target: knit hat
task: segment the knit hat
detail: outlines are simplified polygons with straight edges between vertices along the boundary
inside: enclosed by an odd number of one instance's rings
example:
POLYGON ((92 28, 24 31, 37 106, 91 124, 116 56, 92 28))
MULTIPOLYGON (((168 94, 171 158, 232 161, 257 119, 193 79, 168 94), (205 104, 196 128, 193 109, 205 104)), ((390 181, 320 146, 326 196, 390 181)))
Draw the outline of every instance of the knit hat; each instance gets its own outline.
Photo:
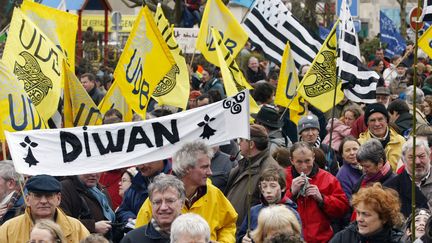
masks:
POLYGON ((374 103, 369 105, 368 105, 365 110, 364 114, 364 118, 365 124, 367 124, 369 116, 374 113, 377 112, 382 113, 386 118, 388 123, 389 119, 389 115, 388 112, 386 108, 383 104, 379 103, 374 103))
POLYGON ((301 117, 298 123, 297 128, 298 134, 299 134, 304 130, 310 128, 315 128, 319 130, 320 130, 320 127, 318 119, 316 115, 310 114, 312 115, 309 115, 301 117))

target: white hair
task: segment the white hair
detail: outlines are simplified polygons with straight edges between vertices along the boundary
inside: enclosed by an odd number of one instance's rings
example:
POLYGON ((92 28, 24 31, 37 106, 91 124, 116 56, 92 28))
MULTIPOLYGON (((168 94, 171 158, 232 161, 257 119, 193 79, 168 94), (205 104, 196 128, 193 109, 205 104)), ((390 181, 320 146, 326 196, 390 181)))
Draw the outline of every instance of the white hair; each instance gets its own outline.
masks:
POLYGON ((176 243, 180 236, 187 235, 193 237, 200 236, 204 236, 206 242, 210 242, 210 229, 208 223, 199 215, 192 213, 189 213, 178 216, 173 222, 171 226, 171 230, 170 243, 176 243))

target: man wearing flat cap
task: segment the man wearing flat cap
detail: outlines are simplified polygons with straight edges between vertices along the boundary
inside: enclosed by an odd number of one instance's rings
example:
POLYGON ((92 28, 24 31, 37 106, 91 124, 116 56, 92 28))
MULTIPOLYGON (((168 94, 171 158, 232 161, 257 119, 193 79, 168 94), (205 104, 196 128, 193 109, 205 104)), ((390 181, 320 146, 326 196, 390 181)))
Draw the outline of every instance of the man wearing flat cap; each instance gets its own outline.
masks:
POLYGON ((52 220, 59 225, 64 235, 68 242, 78 242, 88 236, 89 232, 77 219, 67 216, 62 210, 58 208, 61 200, 61 185, 54 177, 47 175, 39 175, 32 177, 27 181, 26 186, 28 193, 25 197, 27 207, 24 214, 11 219, 0 227, 0 242, 27 242, 29 239, 31 230, 36 222, 41 219, 48 219, 52 220))
POLYGON ((361 145, 371 138, 375 138, 379 140, 384 148, 388 160, 393 170, 396 171, 398 162, 401 157, 402 151, 402 146, 406 140, 388 125, 389 121, 389 114, 386 108, 383 104, 379 103, 375 103, 367 106, 365 110, 364 117, 364 121, 368 127, 366 131, 360 134, 358 140, 361 145))
POLYGON ((291 147, 292 143, 288 136, 283 133, 281 127, 284 126, 276 107, 269 105, 263 105, 257 114, 252 114, 252 116, 255 120, 255 123, 261 125, 266 128, 269 136, 270 147, 270 151, 271 155, 278 147, 287 147, 285 148, 291 147))
POLYGON ((258 185, 261 171, 265 169, 270 165, 277 165, 277 163, 270 154, 269 149, 269 138, 266 130, 262 125, 254 124, 250 126, 250 138, 249 140, 241 138, 239 144, 241 153, 243 157, 239 162, 237 167, 232 169, 228 178, 225 194, 228 199, 234 207, 238 214, 237 227, 240 227, 250 207, 260 203, 260 191, 258 185), (248 188, 252 188, 252 193, 251 204, 248 205, 248 188), (248 177, 248 171, 252 172, 249 181, 248 177))

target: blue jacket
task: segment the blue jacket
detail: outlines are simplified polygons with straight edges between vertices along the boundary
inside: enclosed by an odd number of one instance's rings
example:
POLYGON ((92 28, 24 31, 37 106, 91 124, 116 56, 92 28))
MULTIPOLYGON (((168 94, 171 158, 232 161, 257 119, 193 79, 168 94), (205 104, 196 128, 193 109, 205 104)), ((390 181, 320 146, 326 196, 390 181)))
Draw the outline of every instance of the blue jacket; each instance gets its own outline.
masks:
MULTIPOLYGON (((258 216, 260 211, 264 208, 270 206, 266 203, 261 203, 252 207, 250 213, 251 217, 250 224, 250 231, 251 231, 257 228, 258 222, 258 216)), ((292 200, 288 199, 284 200, 286 201, 282 201, 277 204, 283 204, 294 213, 299 222, 301 227, 301 220, 299 215, 297 211, 297 205, 292 200)), ((237 233, 236 240, 237 243, 241 243, 242 242, 242 238, 246 235, 247 229, 247 223, 248 219, 246 215, 237 233)), ((263 201, 266 202, 265 201, 262 197, 262 201, 263 201)))
POLYGON ((363 173, 360 169, 357 169, 345 162, 344 163, 344 164, 339 170, 336 176, 340 183, 349 201, 351 199, 353 191, 353 189, 355 186, 359 181, 363 173))
MULTIPOLYGON (((116 213, 116 217, 119 222, 127 223, 129 218, 135 219, 142 205, 148 196, 148 187, 151 181, 147 178, 143 176, 139 173, 132 179, 132 183, 129 189, 125 191, 124 195, 123 200, 116 213)), ((167 174, 171 173, 171 164, 168 160, 164 160, 164 168, 162 172, 163 173, 167 174)))

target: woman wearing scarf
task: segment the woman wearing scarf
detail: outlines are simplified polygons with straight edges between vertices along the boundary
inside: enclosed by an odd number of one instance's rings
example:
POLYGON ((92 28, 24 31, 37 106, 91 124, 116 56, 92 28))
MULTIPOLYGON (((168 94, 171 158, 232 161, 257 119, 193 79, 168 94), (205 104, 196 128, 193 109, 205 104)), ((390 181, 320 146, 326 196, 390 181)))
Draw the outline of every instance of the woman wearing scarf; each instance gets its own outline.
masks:
POLYGON ((369 184, 372 184, 376 182, 380 182, 382 184, 388 180, 394 177, 395 175, 392 171, 390 164, 387 160, 385 152, 383 147, 380 141, 371 137, 368 141, 361 145, 356 155, 358 163, 361 165, 363 171, 363 175, 361 176, 359 181, 353 189, 353 195, 361 188, 365 187, 369 184))

